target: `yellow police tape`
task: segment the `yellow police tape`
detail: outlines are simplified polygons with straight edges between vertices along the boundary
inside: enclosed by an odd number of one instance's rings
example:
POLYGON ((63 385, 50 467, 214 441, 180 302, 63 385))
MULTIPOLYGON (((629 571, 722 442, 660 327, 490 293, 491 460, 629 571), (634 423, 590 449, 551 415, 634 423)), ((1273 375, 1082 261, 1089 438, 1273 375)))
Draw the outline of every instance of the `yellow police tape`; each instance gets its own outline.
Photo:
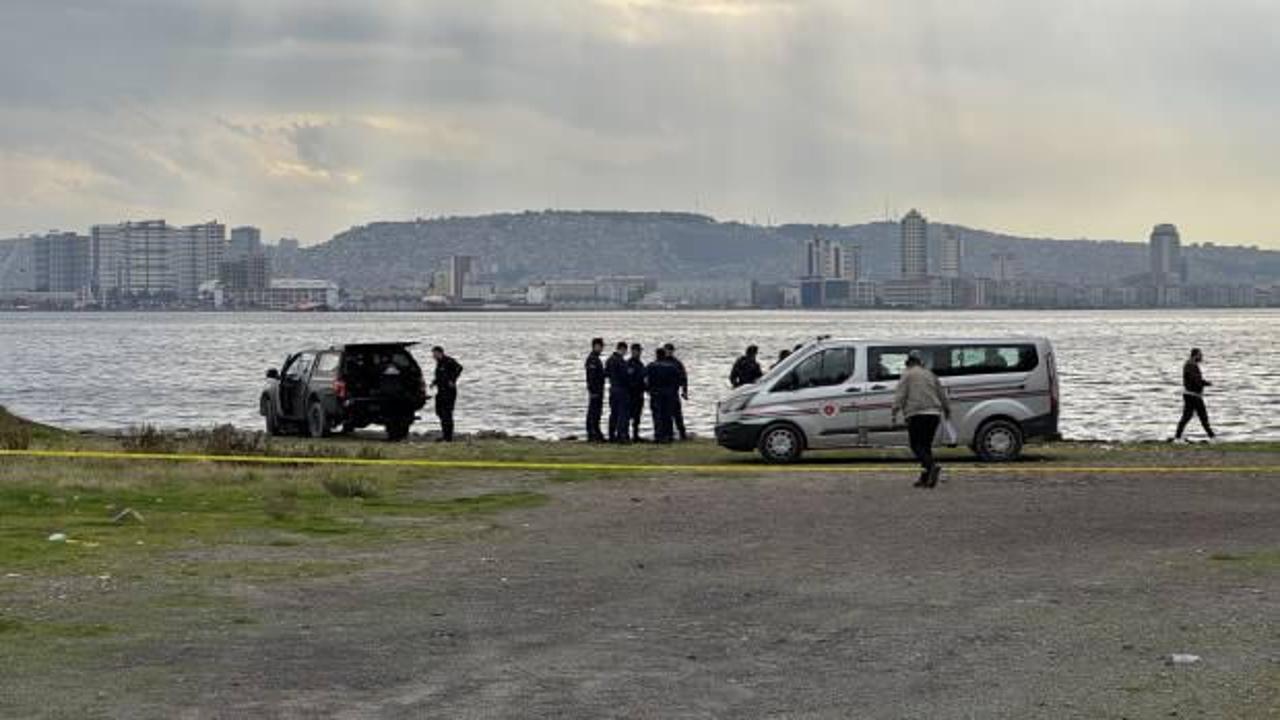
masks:
MULTIPOLYGON (((222 455, 71 450, 0 450, 0 457, 23 457, 27 458, 236 463, 240 464, 405 467, 444 469, 551 471, 654 472, 719 474, 756 473, 858 473, 915 471, 915 467, 907 462, 896 464, 828 464, 818 463, 793 465, 743 464, 656 464, 442 459, 334 457, 247 455, 222 455)), ((1136 466, 1112 465, 1090 466, 1053 465, 1020 462, 998 465, 962 463, 948 466, 948 472, 1017 474, 1036 473, 1087 474, 1123 473, 1164 474, 1232 473, 1247 474, 1280 474, 1280 465, 1200 466, 1136 466)))

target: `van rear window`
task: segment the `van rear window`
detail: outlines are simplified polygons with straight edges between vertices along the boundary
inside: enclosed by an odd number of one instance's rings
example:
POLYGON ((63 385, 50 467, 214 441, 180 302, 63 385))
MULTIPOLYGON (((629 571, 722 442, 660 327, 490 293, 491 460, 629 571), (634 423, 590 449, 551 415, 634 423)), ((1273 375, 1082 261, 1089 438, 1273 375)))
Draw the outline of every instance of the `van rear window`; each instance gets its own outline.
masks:
POLYGON ((869 349, 869 377, 873 380, 895 380, 900 377, 909 354, 913 351, 919 353, 925 365, 940 377, 973 375, 1029 372, 1038 366, 1039 360, 1036 348, 1033 344, 959 344, 953 345, 938 345, 875 347, 869 349))

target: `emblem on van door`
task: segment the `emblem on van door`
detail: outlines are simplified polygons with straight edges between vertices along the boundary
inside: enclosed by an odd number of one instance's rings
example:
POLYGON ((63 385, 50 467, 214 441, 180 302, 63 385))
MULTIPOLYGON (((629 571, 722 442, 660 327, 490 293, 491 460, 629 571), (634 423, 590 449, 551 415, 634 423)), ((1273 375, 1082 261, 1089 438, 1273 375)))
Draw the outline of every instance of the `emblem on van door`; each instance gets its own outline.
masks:
POLYGON ((838 411, 837 406, 833 404, 826 404, 822 409, 823 414, 828 417, 834 416, 838 411))

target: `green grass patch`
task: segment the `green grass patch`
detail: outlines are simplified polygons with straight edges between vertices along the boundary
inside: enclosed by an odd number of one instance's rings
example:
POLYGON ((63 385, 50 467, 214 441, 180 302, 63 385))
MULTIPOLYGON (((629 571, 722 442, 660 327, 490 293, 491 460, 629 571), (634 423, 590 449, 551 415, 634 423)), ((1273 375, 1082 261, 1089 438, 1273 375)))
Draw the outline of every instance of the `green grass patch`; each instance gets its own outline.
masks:
POLYGON ((1241 553, 1216 553, 1209 556, 1210 561, 1228 566, 1257 571, 1273 571, 1280 570, 1280 550, 1264 550, 1255 552, 1241 553))
POLYGON ((0 634, 20 635, 39 638, 58 639, 82 639, 102 637, 115 634, 116 629, 109 625, 100 623, 76 623, 41 621, 22 621, 15 618, 0 618, 0 634))
POLYGON ((400 468, 379 469, 376 475, 364 468, 245 467, 212 463, 171 464, 118 461, 23 459, 0 463, 0 572, 42 573, 107 572, 118 574, 137 568, 139 555, 228 544, 284 547, 309 544, 422 537, 413 531, 441 520, 539 505, 548 498, 535 493, 499 493, 438 500, 420 498, 421 472, 400 468), (118 523, 112 520, 126 509, 134 511, 118 523), (66 535, 65 543, 48 540, 54 533, 66 535))

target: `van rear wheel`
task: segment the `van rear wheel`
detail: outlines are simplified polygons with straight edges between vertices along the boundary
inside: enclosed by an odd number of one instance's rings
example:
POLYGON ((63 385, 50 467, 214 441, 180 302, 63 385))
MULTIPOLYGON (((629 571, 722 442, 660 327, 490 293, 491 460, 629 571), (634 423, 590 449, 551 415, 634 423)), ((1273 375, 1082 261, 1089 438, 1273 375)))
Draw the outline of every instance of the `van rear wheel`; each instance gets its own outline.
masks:
POLYGON ((761 455, 766 461, 773 463, 791 463, 799 459, 803 451, 803 437, 796 427, 788 425, 776 425, 768 428, 762 433, 759 441, 758 448, 761 455))
POLYGON ((978 457, 985 462, 1006 462, 1015 460, 1020 457, 1024 442, 1021 426, 1007 419, 994 419, 983 424, 975 435, 973 448, 978 457))

